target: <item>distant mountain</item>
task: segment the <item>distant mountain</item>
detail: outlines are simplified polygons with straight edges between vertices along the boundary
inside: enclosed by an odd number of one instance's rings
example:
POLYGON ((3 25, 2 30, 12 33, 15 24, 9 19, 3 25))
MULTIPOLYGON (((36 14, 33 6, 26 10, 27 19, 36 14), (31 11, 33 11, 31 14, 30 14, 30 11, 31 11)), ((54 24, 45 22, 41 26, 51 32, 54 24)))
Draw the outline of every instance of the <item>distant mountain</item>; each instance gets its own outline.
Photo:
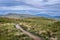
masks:
POLYGON ((13 18, 23 18, 34 17, 43 17, 55 19, 60 19, 60 16, 53 16, 46 14, 38 14, 34 15, 28 14, 23 14, 11 13, 7 13, 9 14, 1 15, 0 16, 0 17, 4 17, 13 18))
POLYGON ((8 14, 1 16, 3 17, 14 18, 23 18, 32 17, 36 17, 34 15, 26 14, 22 14, 12 13, 8 13, 8 14))
POLYGON ((44 17, 54 19, 60 20, 60 16, 53 16, 46 14, 37 14, 36 16, 44 17))
POLYGON ((36 16, 45 17, 51 18, 53 17, 47 14, 36 14, 36 16))
POLYGON ((60 19, 60 16, 54 16, 55 19, 60 19))

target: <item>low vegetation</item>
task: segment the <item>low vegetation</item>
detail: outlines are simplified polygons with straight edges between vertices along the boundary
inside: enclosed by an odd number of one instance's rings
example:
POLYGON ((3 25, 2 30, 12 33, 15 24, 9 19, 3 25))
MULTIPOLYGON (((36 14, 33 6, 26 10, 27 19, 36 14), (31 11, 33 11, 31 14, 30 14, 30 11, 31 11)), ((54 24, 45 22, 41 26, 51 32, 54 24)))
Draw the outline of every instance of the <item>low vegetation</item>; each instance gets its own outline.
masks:
POLYGON ((41 17, 29 18, 20 19, 6 18, 0 17, 0 40, 32 40, 32 39, 23 33, 19 30, 15 28, 15 24, 18 23, 22 26, 22 28, 29 32, 31 32, 33 34, 43 38, 46 40, 53 40, 51 39, 55 40, 59 40, 60 38, 60 21, 58 21, 51 19, 41 17))

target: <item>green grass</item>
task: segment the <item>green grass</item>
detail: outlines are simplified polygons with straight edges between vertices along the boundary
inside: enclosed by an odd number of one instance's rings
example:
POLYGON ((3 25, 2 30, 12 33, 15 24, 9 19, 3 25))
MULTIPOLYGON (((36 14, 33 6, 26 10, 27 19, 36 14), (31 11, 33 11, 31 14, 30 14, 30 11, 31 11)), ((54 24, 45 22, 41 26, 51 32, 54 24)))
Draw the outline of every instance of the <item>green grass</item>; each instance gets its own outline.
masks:
POLYGON ((28 39, 32 40, 32 39, 28 37, 28 36, 24 34, 19 30, 18 30, 13 26, 15 25, 2 25, 4 26, 0 26, 0 40, 27 40, 25 39, 29 40, 28 39))
POLYGON ((40 17, 38 18, 36 17, 36 18, 13 19, 12 18, 10 19, 10 18, 2 18, 0 17, 0 40, 32 40, 32 39, 23 33, 21 31, 15 28, 15 26, 14 26, 15 23, 19 23, 22 26, 23 29, 25 29, 27 31, 31 32, 32 34, 34 34, 45 39, 45 40, 49 40, 52 37, 52 38, 58 38, 58 40, 60 39, 60 21, 57 21, 52 19, 44 18, 43 17, 40 17), (25 26, 28 25, 28 26, 25 26), (10 24, 8 25, 8 24, 10 24), (30 26, 30 27, 29 27, 30 26))

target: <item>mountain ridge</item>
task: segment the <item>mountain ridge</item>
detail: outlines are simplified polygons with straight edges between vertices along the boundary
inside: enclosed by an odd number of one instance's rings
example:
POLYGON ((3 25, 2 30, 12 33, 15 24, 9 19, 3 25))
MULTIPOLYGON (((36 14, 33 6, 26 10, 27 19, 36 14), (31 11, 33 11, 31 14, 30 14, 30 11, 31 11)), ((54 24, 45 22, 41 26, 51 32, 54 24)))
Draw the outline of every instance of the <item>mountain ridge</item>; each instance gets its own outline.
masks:
POLYGON ((7 13, 9 14, 1 15, 0 16, 3 17, 14 18, 23 18, 34 17, 42 17, 49 18, 60 19, 60 16, 53 16, 46 14, 38 14, 34 15, 30 14, 23 14, 11 13, 7 13))

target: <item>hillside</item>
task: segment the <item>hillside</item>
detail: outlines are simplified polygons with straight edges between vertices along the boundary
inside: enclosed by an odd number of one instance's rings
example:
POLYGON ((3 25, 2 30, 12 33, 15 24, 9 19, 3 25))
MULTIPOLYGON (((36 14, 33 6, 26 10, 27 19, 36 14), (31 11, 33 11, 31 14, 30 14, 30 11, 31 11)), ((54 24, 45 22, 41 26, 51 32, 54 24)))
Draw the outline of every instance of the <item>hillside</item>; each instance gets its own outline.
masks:
POLYGON ((0 33, 1 37, 0 35, 0 40, 33 40, 33 39, 23 33, 19 30, 15 28, 15 24, 18 23, 22 26, 23 29, 33 34, 43 38, 46 40, 50 40, 52 38, 55 40, 59 40, 60 38, 60 21, 58 21, 51 19, 40 17, 33 17, 21 19, 17 19, 13 18, 15 19, 11 18, 8 18, 0 17, 0 33), (4 34, 4 38, 3 36, 4 34))
POLYGON ((26 14, 22 14, 12 13, 8 13, 8 14, 1 16, 3 17, 14 18, 25 18, 32 17, 36 17, 34 15, 26 14))

